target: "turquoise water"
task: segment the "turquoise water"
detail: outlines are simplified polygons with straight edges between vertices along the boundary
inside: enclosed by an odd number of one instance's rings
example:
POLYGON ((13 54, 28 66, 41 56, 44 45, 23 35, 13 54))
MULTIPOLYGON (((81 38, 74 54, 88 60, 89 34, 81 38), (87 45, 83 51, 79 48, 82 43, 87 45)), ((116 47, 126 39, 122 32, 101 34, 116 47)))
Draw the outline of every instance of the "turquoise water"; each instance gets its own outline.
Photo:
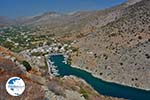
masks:
POLYGON ((83 79, 95 89, 98 93, 108 96, 110 96, 122 98, 133 100, 150 100, 150 91, 143 90, 130 87, 117 84, 109 82, 106 82, 93 76, 88 72, 75 68, 74 68, 67 64, 65 64, 61 61, 64 61, 64 57, 61 55, 53 55, 55 56, 51 56, 50 59, 53 63, 54 61, 54 65, 58 67, 57 68, 59 71, 60 76, 71 75, 73 75, 79 77, 83 79))

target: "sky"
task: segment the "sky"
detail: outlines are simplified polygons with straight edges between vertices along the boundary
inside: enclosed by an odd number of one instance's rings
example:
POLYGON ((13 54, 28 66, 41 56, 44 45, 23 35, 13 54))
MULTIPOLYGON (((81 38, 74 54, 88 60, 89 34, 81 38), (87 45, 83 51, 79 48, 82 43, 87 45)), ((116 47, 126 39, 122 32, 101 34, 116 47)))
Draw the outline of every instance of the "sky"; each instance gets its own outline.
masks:
POLYGON ((20 17, 31 16, 37 15, 41 14, 45 12, 50 12, 52 11, 62 13, 68 13, 77 11, 90 10, 99 10, 111 7, 122 3, 126 1, 127 0, 0 0, 0 16, 6 16, 12 18, 20 17))

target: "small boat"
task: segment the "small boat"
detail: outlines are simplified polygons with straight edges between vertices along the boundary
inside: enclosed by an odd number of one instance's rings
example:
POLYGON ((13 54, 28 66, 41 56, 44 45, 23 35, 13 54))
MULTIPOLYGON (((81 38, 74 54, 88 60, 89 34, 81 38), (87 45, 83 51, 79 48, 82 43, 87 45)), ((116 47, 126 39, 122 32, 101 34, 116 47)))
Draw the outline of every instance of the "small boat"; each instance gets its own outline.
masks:
POLYGON ((52 68, 56 68, 55 69, 58 67, 53 65, 52 64, 52 68))
POLYGON ((53 75, 57 76, 61 75, 58 73, 53 73, 53 75))
POLYGON ((51 64, 54 64, 54 62, 51 62, 51 64))
POLYGON ((54 73, 59 71, 57 70, 53 68, 52 69, 53 74, 54 73))
POLYGON ((66 64, 67 64, 67 61, 63 60, 65 61, 61 61, 66 64))

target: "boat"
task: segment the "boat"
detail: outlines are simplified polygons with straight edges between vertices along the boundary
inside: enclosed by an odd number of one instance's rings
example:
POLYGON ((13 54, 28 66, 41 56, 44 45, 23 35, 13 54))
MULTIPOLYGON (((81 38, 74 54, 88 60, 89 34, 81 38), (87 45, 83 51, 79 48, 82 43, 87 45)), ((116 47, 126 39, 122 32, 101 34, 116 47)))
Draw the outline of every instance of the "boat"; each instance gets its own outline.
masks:
POLYGON ((52 68, 56 68, 55 69, 58 67, 53 65, 52 64, 52 68))
POLYGON ((57 76, 61 75, 58 73, 53 73, 53 75, 57 76))
POLYGON ((66 64, 67 64, 67 61, 63 60, 65 61, 61 61, 66 64))
POLYGON ((53 68, 52 69, 53 74, 54 73, 59 71, 57 70, 53 68))

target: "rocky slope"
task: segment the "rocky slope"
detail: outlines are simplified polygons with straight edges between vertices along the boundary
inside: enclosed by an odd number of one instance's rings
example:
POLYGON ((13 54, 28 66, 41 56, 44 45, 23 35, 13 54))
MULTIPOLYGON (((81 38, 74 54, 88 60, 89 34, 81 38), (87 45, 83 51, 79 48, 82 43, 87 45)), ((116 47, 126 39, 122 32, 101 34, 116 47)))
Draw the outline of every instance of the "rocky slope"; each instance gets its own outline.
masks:
POLYGON ((82 80, 75 77, 71 76, 60 78, 51 77, 47 75, 42 76, 44 75, 42 73, 39 69, 35 69, 33 67, 30 71, 26 71, 26 69, 21 64, 21 60, 24 60, 24 58, 20 56, 15 54, 7 49, 2 47, 0 47, 0 99, 3 100, 122 100, 120 99, 109 97, 103 96, 94 91, 89 85, 82 80), (10 96, 7 92, 5 88, 5 86, 7 79, 15 76, 21 77, 24 81, 26 86, 24 93, 21 96, 17 97, 10 96))
POLYGON ((150 77, 149 79, 150 73, 150 51, 149 53, 150 45, 150 1, 148 0, 143 0, 139 2, 138 2, 133 5, 131 5, 126 8, 122 10, 122 15, 118 19, 111 22, 101 27, 96 28, 96 31, 87 36, 82 38, 78 40, 78 42, 75 46, 79 48, 79 51, 72 55, 75 55, 71 58, 73 59, 72 64, 79 66, 84 69, 92 71, 92 73, 105 80, 107 80, 132 86, 146 89, 150 89, 150 77))

